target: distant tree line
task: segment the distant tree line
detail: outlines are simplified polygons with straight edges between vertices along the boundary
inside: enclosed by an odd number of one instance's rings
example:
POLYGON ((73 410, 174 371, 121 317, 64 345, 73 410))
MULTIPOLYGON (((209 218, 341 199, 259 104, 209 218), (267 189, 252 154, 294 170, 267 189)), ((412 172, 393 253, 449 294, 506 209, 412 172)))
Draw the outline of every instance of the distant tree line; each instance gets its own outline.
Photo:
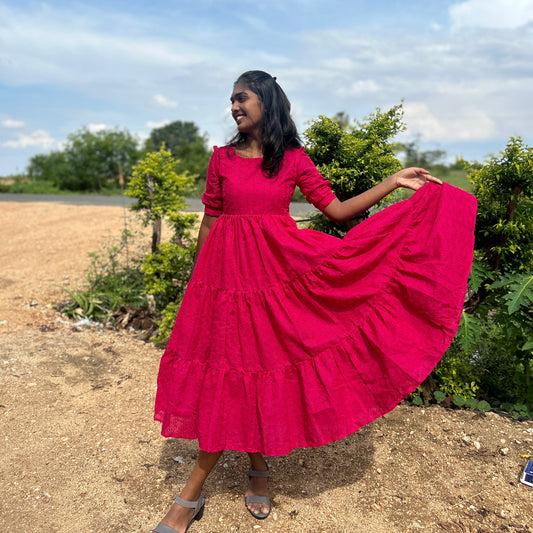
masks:
POLYGON ((205 135, 201 135, 197 125, 192 122, 175 121, 160 128, 153 129, 145 143, 140 145, 138 138, 126 130, 110 129, 94 132, 85 127, 69 135, 64 149, 46 154, 37 154, 30 159, 27 169, 27 175, 32 182, 44 182, 61 191, 70 191, 99 192, 117 189, 129 180, 133 167, 150 152, 159 151, 163 145, 176 160, 176 171, 180 173, 187 172, 197 180, 205 179, 210 153, 205 135))

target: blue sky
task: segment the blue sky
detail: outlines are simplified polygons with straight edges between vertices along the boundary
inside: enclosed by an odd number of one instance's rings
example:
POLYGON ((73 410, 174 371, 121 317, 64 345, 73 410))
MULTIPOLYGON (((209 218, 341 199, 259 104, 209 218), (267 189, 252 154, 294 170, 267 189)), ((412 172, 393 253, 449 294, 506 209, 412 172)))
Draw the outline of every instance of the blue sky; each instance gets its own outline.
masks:
POLYGON ((505 147, 508 136, 521 136, 527 144, 533 145, 533 0, 271 0, 267 2, 244 0, 162 0, 152 3, 135 0, 52 1, 0 0, 0 176, 23 172, 31 155, 60 149, 69 134, 84 126, 96 130, 107 127, 126 129, 144 139, 153 128, 175 120, 194 121, 213 144, 223 144, 234 129, 228 110, 232 83, 241 72, 251 69, 265 70, 276 76, 292 102, 294 118, 301 132, 319 114, 332 115, 342 110, 354 118, 363 118, 380 106, 383 110, 404 101, 406 129, 403 140, 419 139, 422 149, 444 149, 449 155, 481 160, 505 147))

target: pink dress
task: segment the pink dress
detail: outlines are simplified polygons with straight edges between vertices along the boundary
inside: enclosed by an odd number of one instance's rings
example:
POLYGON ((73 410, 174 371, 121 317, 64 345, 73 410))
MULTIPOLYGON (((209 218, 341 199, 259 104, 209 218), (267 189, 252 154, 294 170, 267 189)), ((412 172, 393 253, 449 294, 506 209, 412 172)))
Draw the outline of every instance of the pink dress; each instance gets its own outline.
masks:
POLYGON ((296 184, 316 207, 323 210, 334 198, 327 181, 323 179, 303 149, 287 151, 279 175, 270 179, 261 172, 261 159, 239 157, 233 148, 215 148, 209 167, 204 203, 206 214, 218 217, 208 236, 187 289, 168 346, 161 361, 154 419, 161 421, 163 436, 198 440, 200 449, 211 452, 227 449, 284 456, 294 448, 318 446, 344 437, 390 410, 425 379, 447 349, 457 330, 472 259, 476 201, 472 195, 448 185, 426 184, 410 198, 371 216, 340 239, 309 229, 299 229, 289 214, 289 203, 296 184))

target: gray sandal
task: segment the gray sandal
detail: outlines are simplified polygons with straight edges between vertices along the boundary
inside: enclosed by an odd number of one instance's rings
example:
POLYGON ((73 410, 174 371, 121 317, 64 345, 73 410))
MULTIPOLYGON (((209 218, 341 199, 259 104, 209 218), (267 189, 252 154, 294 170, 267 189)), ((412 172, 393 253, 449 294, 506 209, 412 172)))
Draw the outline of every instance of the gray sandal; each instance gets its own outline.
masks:
MULTIPOLYGON (((193 521, 198 520, 202 518, 205 506, 205 500, 201 495, 198 500, 194 502, 187 501, 178 497, 173 501, 182 507, 196 509, 192 517, 188 523, 186 528, 183 533, 187 533, 193 521)), ((153 531, 153 533, 181 533, 176 530, 160 522, 157 527, 153 531)))
MULTIPOLYGON (((245 497, 245 504, 247 509, 253 517, 259 520, 266 519, 269 515, 271 511, 271 504, 270 500, 268 496, 256 495, 249 495, 245 497), (267 513, 260 512, 254 513, 249 507, 248 509, 248 504, 253 504, 253 503, 266 505, 269 509, 267 513)), ((262 471, 250 470, 248 475, 250 479, 256 477, 266 478, 270 477, 270 472, 267 467, 267 471, 262 471)))

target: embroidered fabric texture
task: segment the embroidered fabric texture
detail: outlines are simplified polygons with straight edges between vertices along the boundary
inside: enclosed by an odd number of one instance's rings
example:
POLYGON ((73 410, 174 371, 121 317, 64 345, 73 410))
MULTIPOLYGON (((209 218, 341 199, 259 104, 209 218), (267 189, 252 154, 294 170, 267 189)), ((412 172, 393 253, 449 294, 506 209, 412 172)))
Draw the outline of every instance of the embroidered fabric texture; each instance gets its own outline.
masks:
POLYGON ((261 159, 241 159, 232 148, 216 148, 210 163, 204 203, 206 213, 218 217, 202 250, 183 301, 169 344, 161 360, 155 412, 165 436, 199 440, 200 449, 212 452, 229 449, 283 456, 298 447, 318 446, 344 437, 390 410, 419 385, 443 355, 457 331, 472 259, 476 201, 472 195, 448 185, 426 184, 410 198, 375 214, 348 232, 343 240, 308 229, 298 229, 287 209, 296 183, 310 202, 322 210, 335 196, 303 150, 288 150, 278 177, 270 178, 261 173, 261 159))

